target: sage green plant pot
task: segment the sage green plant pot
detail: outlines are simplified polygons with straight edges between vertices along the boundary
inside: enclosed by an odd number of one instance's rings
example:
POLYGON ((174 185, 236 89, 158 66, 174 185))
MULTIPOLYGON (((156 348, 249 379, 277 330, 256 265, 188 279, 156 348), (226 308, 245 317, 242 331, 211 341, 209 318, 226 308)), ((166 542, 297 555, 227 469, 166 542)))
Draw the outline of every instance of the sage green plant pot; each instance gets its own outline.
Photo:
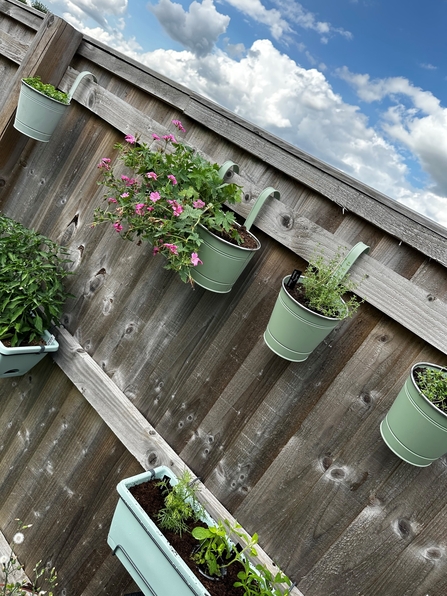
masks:
POLYGON ((112 521, 107 541, 113 552, 122 563, 145 596, 210 596, 208 591, 195 576, 129 491, 129 488, 142 483, 163 478, 167 476, 174 485, 178 481, 170 469, 163 465, 152 470, 121 481, 117 487, 119 499, 112 521))
POLYGON ((426 467, 447 452, 447 415, 430 402, 419 389, 413 377, 413 372, 417 367, 441 370, 447 370, 434 364, 421 362, 414 365, 404 385, 380 426, 380 431, 383 439, 389 448, 404 461, 415 466, 426 467))
POLYGON ((59 347, 58 343, 52 335, 46 330, 42 337, 46 345, 35 346, 6 347, 0 340, 0 378, 4 378, 20 376, 25 374, 46 356, 47 353, 57 351, 59 347))
POLYGON ((204 262, 191 269, 191 275, 194 282, 208 290, 218 293, 227 293, 231 291, 233 286, 246 266, 257 250, 262 246, 254 235, 249 233, 256 242, 257 247, 253 249, 245 248, 231 243, 217 236, 202 226, 199 226, 198 231, 199 235, 203 241, 199 250, 199 258, 204 262))
MULTIPOLYGON (((315 313, 292 298, 285 288, 290 276, 286 276, 282 281, 281 289, 264 334, 264 341, 271 350, 284 359, 294 362, 304 362, 313 351, 329 334, 333 330, 343 317, 334 318, 315 313)), ((340 314, 347 314, 347 308, 343 300, 340 300, 340 314)))
POLYGON ((47 143, 58 124, 60 119, 70 105, 65 104, 47 96, 29 85, 22 80, 17 110, 14 123, 14 127, 20 132, 36 140, 47 143))

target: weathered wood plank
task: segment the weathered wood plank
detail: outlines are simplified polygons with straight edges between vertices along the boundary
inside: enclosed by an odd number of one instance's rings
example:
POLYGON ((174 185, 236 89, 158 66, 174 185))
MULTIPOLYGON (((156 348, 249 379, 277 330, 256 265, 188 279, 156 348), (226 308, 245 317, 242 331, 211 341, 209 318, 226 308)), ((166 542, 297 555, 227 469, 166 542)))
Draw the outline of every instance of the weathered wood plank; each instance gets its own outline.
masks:
MULTIPOLYGON (((162 438, 110 379, 96 362, 91 358, 74 338, 64 328, 59 328, 58 339, 60 347, 54 359, 60 367, 127 449, 146 470, 158 465, 169 465, 176 474, 181 474, 187 467, 178 455, 162 438)), ((211 515, 217 519, 227 519, 231 522, 235 521, 231 514, 227 511, 207 488, 202 483, 200 497, 206 504, 211 515)), ((263 563, 274 569, 268 556, 259 547, 257 556, 263 563)), ((295 588, 292 593, 298 596, 300 592, 295 588)))
POLYGON ((20 2, 12 0, 0 0, 0 14, 3 14, 15 19, 22 24, 36 31, 39 29, 45 16, 42 12, 32 8, 32 7, 20 2))
POLYGON ((0 54, 11 60, 17 64, 20 64, 24 59, 29 46, 26 44, 22 43, 14 37, 10 35, 5 32, 0 30, 0 54))

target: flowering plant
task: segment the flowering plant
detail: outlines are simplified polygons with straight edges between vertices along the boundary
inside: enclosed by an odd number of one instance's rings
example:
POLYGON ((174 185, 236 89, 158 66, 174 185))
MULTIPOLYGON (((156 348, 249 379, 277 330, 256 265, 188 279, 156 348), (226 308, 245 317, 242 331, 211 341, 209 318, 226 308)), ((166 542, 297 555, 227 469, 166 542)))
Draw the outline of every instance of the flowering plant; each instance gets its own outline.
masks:
POLYGON ((10 555, 0 556, 0 596, 28 596, 31 594, 37 596, 42 596, 44 595, 53 596, 53 590, 57 585, 57 574, 54 568, 50 568, 43 566, 40 560, 33 569, 34 577, 31 582, 26 578, 23 569, 12 549, 15 544, 21 544, 25 539, 23 531, 32 526, 32 524, 25 525, 20 520, 16 520, 18 523, 17 531, 12 539, 10 555), (43 585, 48 589, 42 590, 43 585))
MULTIPOLYGON (((222 210, 223 203, 234 203, 240 201, 241 189, 237 184, 224 184, 219 172, 219 166, 209 162, 192 149, 170 134, 160 137, 153 133, 153 144, 140 143, 132 134, 125 137, 126 143, 114 145, 119 151, 119 158, 130 171, 131 175, 117 175, 112 171, 110 158, 102 158, 97 167, 103 171, 103 179, 99 183, 110 189, 105 196, 107 207, 95 209, 93 226, 106 221, 111 222, 115 230, 128 240, 147 240, 153 245, 153 254, 161 253, 168 259, 165 268, 177 271, 184 282, 191 281, 191 268, 200 265, 199 251, 202 241, 196 228, 200 225, 231 242, 240 244, 242 241, 236 226, 233 212, 222 210)), ((179 120, 172 120, 180 133, 186 131, 179 120)))

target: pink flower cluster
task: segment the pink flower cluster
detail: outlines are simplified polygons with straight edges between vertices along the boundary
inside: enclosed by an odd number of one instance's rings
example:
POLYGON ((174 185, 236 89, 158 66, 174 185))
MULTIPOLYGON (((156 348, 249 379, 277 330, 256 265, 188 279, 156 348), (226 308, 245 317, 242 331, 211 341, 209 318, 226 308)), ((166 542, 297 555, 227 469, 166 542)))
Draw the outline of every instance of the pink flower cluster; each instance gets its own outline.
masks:
POLYGON ((174 216, 178 217, 183 211, 183 207, 174 200, 168 200, 167 202, 170 204, 173 210, 173 212, 174 216))
POLYGON ((110 170, 110 166, 111 160, 110 158, 101 158, 100 162, 98 163, 97 168, 103 169, 110 170))

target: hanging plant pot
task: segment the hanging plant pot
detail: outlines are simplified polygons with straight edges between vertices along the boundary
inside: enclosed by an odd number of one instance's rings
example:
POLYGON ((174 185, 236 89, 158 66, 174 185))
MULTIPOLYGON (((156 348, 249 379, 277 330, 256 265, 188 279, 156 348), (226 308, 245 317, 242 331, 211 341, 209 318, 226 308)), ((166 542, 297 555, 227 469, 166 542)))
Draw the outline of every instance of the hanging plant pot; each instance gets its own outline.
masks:
MULTIPOLYGON (((256 248, 247 248, 229 242, 217 236, 201 225, 198 229, 199 235, 203 241, 199 250, 199 257, 203 263, 191 269, 191 276, 194 282, 207 290, 218 293, 227 293, 231 291, 233 286, 255 253, 261 246, 259 241, 249 230, 266 199, 271 195, 278 199, 280 198, 280 193, 269 186, 261 192, 245 222, 245 228, 256 244, 256 248)), ((225 168, 225 163, 221 169, 225 168)))
MULTIPOLYGON (((264 335, 264 340, 267 345, 274 353, 287 360, 294 362, 304 362, 317 346, 324 340, 340 321, 348 316, 348 309, 344 301, 340 297, 339 317, 331 317, 314 312, 293 298, 286 289, 287 284, 291 276, 283 278, 281 289, 273 310, 264 335)), ((350 251, 333 275, 341 280, 355 261, 361 254, 370 248, 366 245, 358 242, 350 251)))
POLYGON ((30 346, 6 347, 0 340, 0 378, 6 378, 10 377, 21 376, 25 374, 46 356, 47 353, 57 351, 59 347, 58 343, 52 335, 46 330, 41 338, 46 343, 39 346, 30 346))
POLYGON ((431 402, 420 390, 414 376, 415 370, 425 368, 447 372, 447 369, 433 364, 421 362, 414 365, 404 385, 380 426, 380 431, 383 439, 389 448, 404 461, 418 467, 426 467, 447 452, 447 415, 431 402))
MULTIPOLYGON (((285 288, 290 276, 286 276, 282 281, 281 289, 264 335, 264 341, 271 350, 284 359, 295 362, 304 362, 313 351, 329 334, 337 325, 343 317, 337 318, 327 317, 314 312, 302 305, 289 295, 285 288)), ((340 304, 340 313, 348 312, 342 300, 340 304)))
POLYGON ((31 138, 43 142, 49 141, 62 116, 66 111, 69 106, 73 95, 82 78, 90 74, 96 82, 96 77, 90 72, 85 71, 80 73, 74 82, 68 94, 68 103, 64 103, 46 95, 33 87, 27 83, 22 78, 18 105, 14 123, 14 127, 20 132, 31 138))
POLYGON ((121 481, 117 487, 119 499, 112 521, 107 541, 113 552, 118 558, 142 591, 145 596, 210 596, 209 592, 192 572, 130 492, 130 488, 139 484, 168 477, 172 483, 176 483, 177 479, 170 469, 163 465, 152 470, 121 481))

